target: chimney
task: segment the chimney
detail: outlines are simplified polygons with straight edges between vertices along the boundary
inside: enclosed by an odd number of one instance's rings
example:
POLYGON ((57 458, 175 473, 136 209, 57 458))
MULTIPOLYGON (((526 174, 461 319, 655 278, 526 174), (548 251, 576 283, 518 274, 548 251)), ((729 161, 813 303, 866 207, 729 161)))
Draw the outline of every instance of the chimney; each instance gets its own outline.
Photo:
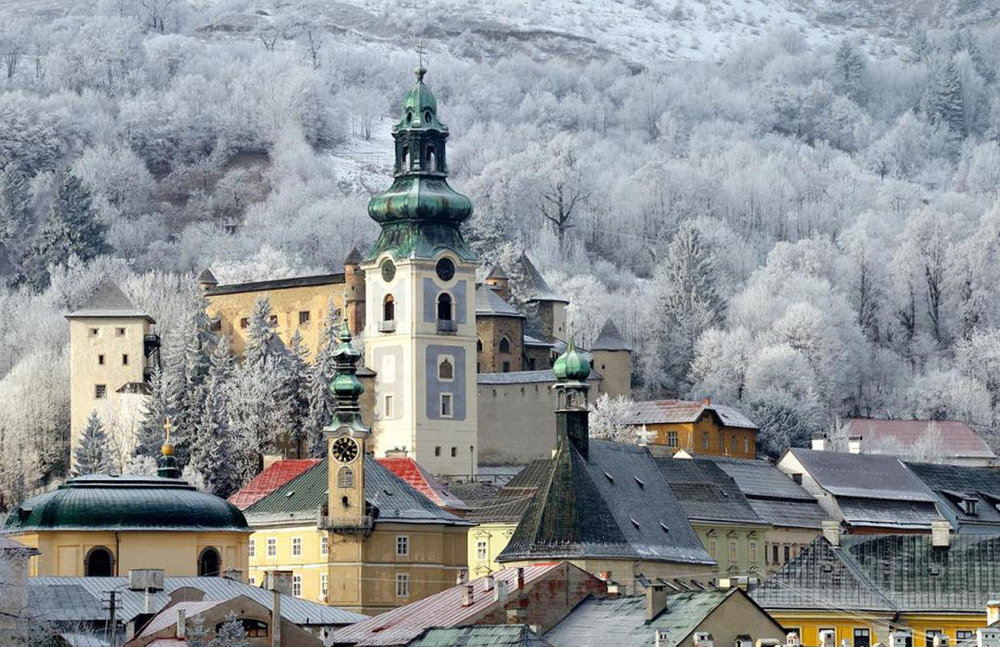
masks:
POLYGON ((993 625, 1000 621, 1000 600, 996 599, 991 599, 986 604, 986 612, 987 618, 986 622, 987 626, 993 625))
POLYGON ((950 540, 951 524, 946 520, 936 520, 931 523, 932 546, 935 548, 948 548, 950 545, 950 540))
POLYGON ((852 436, 848 438, 848 452, 852 454, 862 454, 862 446, 863 436, 852 436))
POLYGON ((935 634, 933 637, 933 641, 932 643, 933 647, 948 647, 949 643, 948 635, 943 634, 935 634))
POLYGON ((524 588, 524 567, 517 567, 516 576, 516 583, 518 591, 524 588))
POLYGON ((493 573, 486 574, 485 583, 485 591, 493 591, 495 584, 495 577, 493 573))
POLYGON ((835 629, 819 630, 819 647, 836 647, 835 636, 835 629))
POLYGON ((468 575, 467 571, 463 569, 459 571, 456 577, 456 585, 461 585, 467 583, 468 579, 468 575))
POLYGON ((293 572, 282 570, 265 571, 264 588, 269 590, 276 591, 284 595, 291 596, 292 590, 293 572))
POLYGON ((186 637, 186 612, 183 608, 177 610, 177 615, 176 638, 182 639, 186 637))
POLYGON ((847 638, 843 638, 841 641, 841 647, 852 647, 852 643, 851 639, 847 638))
POLYGON ((694 642, 693 640, 694 647, 714 647, 714 643, 712 634, 707 632, 696 632, 694 635, 694 642))
POLYGON ((1000 647, 1000 629, 988 628, 978 628, 976 631, 976 647, 1000 647))
POLYGON ((494 601, 503 603, 507 600, 508 594, 508 582, 504 580, 500 580, 496 582, 496 587, 494 591, 494 601))
POLYGON ((651 584, 645 589, 646 609, 646 622, 650 623, 664 611, 667 605, 667 598, 666 587, 661 584, 651 584))
POLYGON ((786 647, 801 647, 801 642, 800 635, 796 632, 790 632, 786 634, 786 638, 785 643, 786 647))
POLYGON ((814 436, 811 440, 811 446, 812 450, 819 451, 827 451, 827 438, 824 434, 819 436, 814 436))
POLYGON ((467 607, 472 606, 474 602, 474 584, 465 584, 463 588, 462 599, 462 606, 467 607))
POLYGON ((822 523, 822 530, 824 538, 833 546, 839 546, 841 531, 840 521, 836 520, 824 520, 822 523))
POLYGON ((271 618, 272 632, 271 630, 272 639, 271 643, 272 647, 281 647, 281 619, 282 615, 281 606, 281 593, 274 589, 272 592, 273 597, 271 618))
POLYGON ((907 643, 912 644, 912 633, 908 630, 899 630, 890 632, 889 639, 890 647, 906 647, 907 643))

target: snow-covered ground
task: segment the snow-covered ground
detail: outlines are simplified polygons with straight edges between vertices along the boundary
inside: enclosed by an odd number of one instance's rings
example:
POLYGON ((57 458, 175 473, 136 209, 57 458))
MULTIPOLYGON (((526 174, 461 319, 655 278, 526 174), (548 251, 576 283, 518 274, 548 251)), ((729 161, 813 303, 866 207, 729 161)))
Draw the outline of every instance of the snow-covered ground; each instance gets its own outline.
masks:
POLYGON ((334 170, 338 183, 345 192, 366 196, 379 193, 387 189, 391 183, 393 164, 394 146, 390 130, 393 120, 384 118, 374 126, 371 139, 367 141, 360 137, 351 136, 343 143, 327 154, 327 162, 334 170))

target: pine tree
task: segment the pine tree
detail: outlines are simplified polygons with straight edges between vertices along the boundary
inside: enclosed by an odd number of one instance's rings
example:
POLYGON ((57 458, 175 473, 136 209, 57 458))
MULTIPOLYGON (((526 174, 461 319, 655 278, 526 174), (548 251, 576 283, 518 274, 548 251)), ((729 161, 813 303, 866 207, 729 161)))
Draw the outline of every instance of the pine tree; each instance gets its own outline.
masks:
POLYGON ((147 457, 156 460, 160 455, 160 450, 164 441, 164 425, 169 414, 169 408, 164 387, 164 375, 161 365, 156 364, 153 368, 150 383, 151 394, 147 399, 143 417, 138 428, 134 453, 136 457, 147 457))
POLYGON ((79 444, 74 453, 76 463, 74 475, 79 476, 90 474, 109 473, 111 461, 107 451, 108 439, 102 423, 96 411, 93 411, 89 416, 79 444))
POLYGON ((230 612, 226 617, 224 621, 217 631, 215 638, 208 643, 208 647, 249 647, 250 644, 241 621, 234 612, 230 612))
POLYGON ((253 364, 259 364, 266 358, 272 355, 274 332, 271 307, 268 297, 260 296, 255 299, 249 323, 244 354, 244 361, 253 364))
POLYGON ((10 165, 0 173, 0 247, 6 250, 9 255, 13 252, 13 243, 23 236, 30 223, 30 203, 31 195, 27 179, 14 165, 10 165))
POLYGON ((210 358, 210 367, 202 388, 204 394, 200 414, 193 423, 194 430, 189 463, 203 475, 210 491, 221 497, 226 497, 238 488, 240 480, 235 468, 236 440, 230 425, 226 387, 233 373, 233 359, 226 339, 222 338, 217 342, 210 358))
POLYGON ((30 265, 26 268, 26 279, 34 289, 44 289, 49 283, 49 267, 63 263, 71 254, 85 261, 110 251, 104 237, 105 228, 97 219, 89 191, 85 188, 80 179, 71 173, 66 173, 46 220, 33 240, 30 265))
POLYGON ((308 350, 305 346, 300 333, 297 329, 293 334, 290 344, 287 359, 288 368, 287 372, 288 378, 285 397, 288 403, 288 447, 295 447, 297 456, 307 434, 306 425, 309 414, 309 376, 311 372, 308 360, 308 350))
POLYGON ((964 136, 966 129, 964 103, 961 80, 957 66, 949 60, 943 64, 938 66, 931 77, 922 100, 922 108, 926 117, 931 124, 947 126, 955 136, 964 136))
POLYGON ((336 346, 336 337, 338 322, 335 308, 330 307, 324 325, 322 336, 322 345, 313 364, 307 373, 308 405, 307 418, 305 422, 307 449, 310 456, 320 458, 324 456, 326 451, 324 429, 331 419, 333 410, 333 396, 328 387, 334 378, 335 366, 332 353, 336 346))
POLYGON ((853 101, 860 104, 864 102, 867 94, 866 79, 867 67, 865 58, 861 51, 848 40, 844 39, 838 48, 835 55, 836 82, 853 101))

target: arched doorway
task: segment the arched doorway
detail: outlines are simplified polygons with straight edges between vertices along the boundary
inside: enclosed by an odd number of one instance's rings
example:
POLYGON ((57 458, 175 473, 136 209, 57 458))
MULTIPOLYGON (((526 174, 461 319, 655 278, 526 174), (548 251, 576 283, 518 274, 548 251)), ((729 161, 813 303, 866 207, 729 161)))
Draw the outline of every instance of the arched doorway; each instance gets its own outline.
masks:
POLYGON ((198 576, 218 577, 221 573, 221 557, 218 550, 212 547, 208 547, 201 552, 198 562, 198 576))
POLYGON ((84 575, 88 577, 109 577, 113 576, 113 565, 114 561, 112 553, 108 548, 102 546, 93 548, 87 553, 84 562, 84 575))

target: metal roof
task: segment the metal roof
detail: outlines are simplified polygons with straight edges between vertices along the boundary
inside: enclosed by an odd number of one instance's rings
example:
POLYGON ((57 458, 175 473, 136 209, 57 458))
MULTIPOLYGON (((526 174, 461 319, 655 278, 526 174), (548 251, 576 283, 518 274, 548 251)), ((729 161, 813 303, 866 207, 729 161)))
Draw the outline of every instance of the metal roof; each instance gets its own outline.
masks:
POLYGON ((152 323, 156 323, 148 314, 138 309, 121 290, 117 285, 110 281, 103 282, 86 302, 80 308, 67 314, 67 318, 143 318, 152 323))
POLYGON ((448 628, 435 628, 427 630, 419 637, 409 643, 407 647, 484 647, 507 646, 542 647, 553 647, 525 625, 507 625, 484 625, 448 628))
POLYGON ((627 344, 612 321, 608 319, 601 329, 597 338, 591 346, 591 350, 612 351, 632 351, 631 347, 627 344))
POLYGON ((243 510, 266 496, 289 481, 297 477, 320 462, 320 459, 285 459, 277 461, 266 468, 246 485, 227 499, 230 503, 243 510))
MULTIPOLYGON (((556 383, 557 379, 551 369, 543 370, 515 371, 503 373, 477 373, 477 385, 503 385, 556 383)), ((593 370, 588 378, 588 382, 600 381, 602 377, 593 370)))
POLYGON ((737 410, 725 405, 714 404, 709 401, 692 401, 669 399, 665 400, 635 402, 635 412, 630 422, 635 425, 648 424, 694 423, 707 413, 716 415, 722 426, 758 430, 758 426, 737 410))
POLYGON ((801 551, 799 555, 761 585, 751 596, 766 609, 843 609, 847 611, 880 611, 904 613, 920 612, 981 614, 988 600, 995 598, 1000 586, 1000 535, 952 535, 950 547, 934 547, 930 535, 844 535, 836 548, 821 536, 801 551))
POLYGON ((483 284, 476 287, 476 308, 475 313, 477 317, 483 316, 506 317, 525 319, 525 315, 512 306, 499 295, 494 287, 483 284))
POLYGON ((963 524, 978 525, 1000 525, 1000 471, 993 468, 917 463, 909 463, 904 464, 926 485, 937 495, 939 509, 948 511, 949 515, 963 524))
MULTIPOLYGON (((124 623, 144 612, 145 591, 130 591, 128 577, 33 577, 28 580, 30 601, 39 618, 50 621, 103 622, 108 616, 102 604, 108 590, 118 591, 119 611, 118 615, 124 623)), ((239 595, 244 595, 270 610, 273 599, 273 592, 227 578, 213 577, 165 577, 163 591, 152 594, 153 609, 162 610, 169 602, 169 595, 178 588, 190 587, 204 592, 205 600, 228 600, 239 595)), ((344 626, 367 619, 364 615, 282 594, 281 599, 282 617, 299 626, 344 626)))
POLYGON ((549 470, 509 542, 498 558, 501 563, 522 560, 598 558, 629 559, 699 564, 715 564, 702 545, 648 450, 644 447, 591 439, 587 458, 583 457, 572 442, 562 443, 549 463, 549 470))
POLYGON ((888 452, 906 454, 934 427, 940 435, 941 443, 941 458, 996 458, 995 454, 981 437, 965 423, 958 421, 904 420, 886 420, 853 418, 847 420, 852 435, 862 436, 865 450, 877 452, 881 448, 888 452))
POLYGON ((523 337, 523 342, 524 346, 538 347, 553 348, 553 343, 538 339, 529 335, 525 334, 523 337))
POLYGON ((307 276, 262 281, 248 282, 235 284, 219 285, 210 288, 205 292, 209 296, 213 296, 246 292, 286 289, 290 288, 339 284, 344 283, 345 273, 328 274, 307 276))
POLYGON ((732 478, 710 461, 700 461, 667 457, 658 457, 654 459, 671 490, 680 503, 688 518, 692 520, 725 522, 747 524, 764 524, 732 478))
POLYGON ((929 530, 933 522, 943 518, 938 511, 934 502, 863 498, 841 496, 837 498, 837 504, 844 521, 854 527, 876 527, 929 530))
POLYGON ((799 448, 792 448, 786 451, 800 462, 804 468, 820 487, 836 496, 905 501, 935 502, 935 498, 927 489, 896 457, 885 455, 859 454, 822 451, 799 448))
POLYGON ((178 622, 177 611, 184 610, 186 618, 192 618, 226 602, 226 600, 203 600, 201 601, 181 601, 167 609, 162 610, 154 616, 142 630, 140 637, 151 636, 164 629, 177 626, 178 622))
MULTIPOLYGON (((458 585, 337 631, 327 641, 327 645, 350 644, 360 647, 375 646, 405 645, 430 627, 452 627, 473 623, 488 612, 505 604, 494 600, 494 592, 486 590, 487 581, 485 577, 468 582, 473 588, 473 603, 465 607, 462 603, 465 585, 458 585)), ((557 563, 524 567, 524 585, 527 589, 564 565, 557 563)), ((517 568, 509 568, 494 573, 494 582, 506 581, 511 596, 517 595, 517 568)))
MULTIPOLYGON (((444 510, 390 471, 371 456, 365 455, 365 497, 367 502, 375 511, 376 522, 383 521, 406 523, 465 525, 470 523, 444 510)), ((324 460, 246 509, 245 514, 252 525, 259 526, 274 524, 303 524, 317 521, 321 507, 328 503, 328 458, 324 460)))
POLYGON ((502 488, 489 500, 482 502, 473 509, 467 518, 478 523, 502 522, 515 523, 519 522, 530 503, 536 491, 544 482, 549 472, 549 461, 545 459, 540 459, 532 462, 522 470, 502 488))
POLYGON ((386 457, 377 459, 380 464, 390 470, 416 490, 425 496, 440 507, 452 510, 468 510, 469 506, 429 473, 412 458, 408 457, 386 457))

